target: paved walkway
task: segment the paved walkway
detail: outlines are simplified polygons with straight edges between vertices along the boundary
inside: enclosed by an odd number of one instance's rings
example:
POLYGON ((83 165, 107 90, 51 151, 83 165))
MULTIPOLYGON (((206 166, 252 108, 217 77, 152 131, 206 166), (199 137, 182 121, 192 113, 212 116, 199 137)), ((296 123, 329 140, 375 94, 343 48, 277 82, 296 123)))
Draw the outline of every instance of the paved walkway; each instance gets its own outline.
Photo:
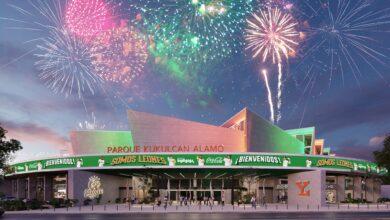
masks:
POLYGON ((40 214, 47 213, 67 213, 71 214, 78 213, 173 213, 178 212, 201 213, 239 212, 316 212, 357 212, 355 211, 364 212, 376 212, 381 211, 390 212, 390 204, 353 204, 327 205, 322 207, 316 206, 289 206, 285 204, 269 204, 265 206, 258 206, 255 208, 248 205, 233 206, 231 205, 222 206, 218 205, 213 206, 197 205, 186 206, 174 205, 164 208, 163 206, 143 205, 133 205, 129 206, 128 204, 108 204, 110 205, 79 206, 75 207, 51 209, 6 212, 9 214, 34 213, 40 214))

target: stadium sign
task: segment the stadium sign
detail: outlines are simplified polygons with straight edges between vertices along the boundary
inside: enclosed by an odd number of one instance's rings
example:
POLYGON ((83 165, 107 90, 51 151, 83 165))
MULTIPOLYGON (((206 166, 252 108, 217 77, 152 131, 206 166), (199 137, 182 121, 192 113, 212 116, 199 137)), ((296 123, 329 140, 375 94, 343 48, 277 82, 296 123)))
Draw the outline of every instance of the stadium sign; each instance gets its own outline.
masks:
POLYGON ((340 170, 352 172, 363 172, 377 174, 386 174, 387 170, 379 167, 374 163, 362 160, 322 156, 278 154, 266 154, 258 153, 244 154, 240 153, 234 154, 141 154, 133 153, 131 154, 113 155, 107 154, 103 155, 79 156, 59 158, 50 158, 46 159, 29 161, 13 164, 11 171, 8 175, 15 173, 22 173, 36 171, 43 171, 61 169, 90 169, 97 168, 134 167, 172 167, 176 166, 185 167, 242 167, 267 168, 271 167, 283 169, 289 167, 306 169, 321 168, 340 170))

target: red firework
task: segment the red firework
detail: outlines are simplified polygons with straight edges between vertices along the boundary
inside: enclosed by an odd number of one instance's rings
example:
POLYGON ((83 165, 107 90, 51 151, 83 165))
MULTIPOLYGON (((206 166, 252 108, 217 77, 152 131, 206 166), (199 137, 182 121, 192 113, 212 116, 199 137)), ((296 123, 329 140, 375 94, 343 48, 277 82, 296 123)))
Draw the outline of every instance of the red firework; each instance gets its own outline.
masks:
POLYGON ((108 4, 103 0, 69 0, 67 4, 65 15, 65 24, 68 29, 74 34, 78 37, 88 40, 100 33, 113 27, 113 21, 110 8, 108 4))

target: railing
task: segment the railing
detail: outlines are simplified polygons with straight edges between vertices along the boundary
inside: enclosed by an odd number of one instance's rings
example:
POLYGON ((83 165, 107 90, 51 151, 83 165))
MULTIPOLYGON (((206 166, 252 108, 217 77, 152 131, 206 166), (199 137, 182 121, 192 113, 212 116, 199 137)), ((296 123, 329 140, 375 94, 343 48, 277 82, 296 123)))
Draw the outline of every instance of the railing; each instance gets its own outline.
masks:
POLYGON ((127 204, 111 204, 99 205, 77 206, 61 208, 55 208, 31 210, 22 211, 22 212, 39 213, 100 213, 105 212, 109 213, 140 212, 148 213, 155 212, 229 212, 266 212, 285 211, 289 212, 294 211, 322 211, 320 212, 329 211, 333 212, 342 211, 390 211, 390 203, 350 204, 343 204, 327 204, 323 206, 319 205, 310 205, 312 204, 302 205, 274 204, 254 205, 249 204, 233 205, 186 205, 165 205, 163 204, 159 206, 150 204, 139 204, 135 205, 127 204))

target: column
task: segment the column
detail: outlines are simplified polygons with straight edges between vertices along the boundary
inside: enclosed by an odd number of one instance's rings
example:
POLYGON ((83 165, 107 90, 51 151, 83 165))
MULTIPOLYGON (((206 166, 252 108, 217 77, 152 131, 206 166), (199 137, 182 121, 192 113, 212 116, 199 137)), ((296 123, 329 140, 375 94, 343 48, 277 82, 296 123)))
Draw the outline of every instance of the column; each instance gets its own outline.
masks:
POLYGON ((17 181, 17 198, 19 199, 23 199, 27 198, 28 194, 28 188, 27 190, 28 185, 26 185, 26 178, 24 177, 22 178, 18 178, 17 181))
POLYGON ((232 181, 231 196, 231 204, 234 205, 234 178, 233 175, 231 179, 232 181))
POLYGON ((374 179, 372 178, 367 178, 366 181, 365 186, 366 184, 366 200, 370 202, 377 202, 375 201, 374 200, 374 179))
POLYGON ((28 194, 29 192, 28 198, 31 199, 37 199, 37 179, 35 175, 34 176, 30 176, 29 179, 28 184, 29 184, 28 188, 29 188, 28 194))
POLYGON ((288 204, 295 206, 297 205, 306 207, 307 205, 314 206, 321 205, 319 206, 324 206, 326 202, 325 198, 326 180, 326 172, 323 170, 317 170, 313 171, 308 171, 290 174, 288 176, 288 204))
POLYGON ((277 186, 279 183, 279 179, 277 178, 272 178, 273 185, 272 183, 273 189, 273 195, 272 202, 275 203, 278 201, 279 189, 278 191, 277 186))
POLYGON ((362 178, 359 176, 355 176, 353 179, 354 186, 353 187, 353 199, 361 199, 362 197, 362 178))
POLYGON ((345 201, 345 176, 337 176, 336 179, 336 184, 337 196, 336 201, 339 202, 345 201))
POLYGON ((47 201, 51 200, 52 198, 53 193, 52 176, 48 175, 45 175, 44 178, 44 200, 47 201))
POLYGON ((167 184, 167 193, 168 201, 170 201, 170 180, 168 177, 167 184))
POLYGON ((377 201, 381 196, 381 186, 382 182, 381 179, 375 178, 374 177, 373 184, 373 202, 377 202, 377 201))
POLYGON ((129 190, 129 178, 126 178, 126 201, 130 201, 129 190))

